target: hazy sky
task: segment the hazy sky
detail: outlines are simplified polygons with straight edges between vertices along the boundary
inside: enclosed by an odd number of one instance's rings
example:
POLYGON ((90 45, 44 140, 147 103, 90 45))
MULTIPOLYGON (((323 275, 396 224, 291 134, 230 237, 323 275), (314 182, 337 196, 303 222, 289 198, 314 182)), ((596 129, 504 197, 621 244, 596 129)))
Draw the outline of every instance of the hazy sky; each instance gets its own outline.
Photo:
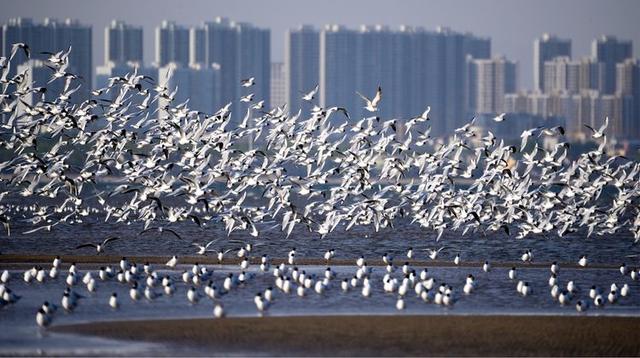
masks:
POLYGON ((286 29, 302 24, 312 24, 318 27, 328 23, 339 23, 354 28, 361 24, 386 24, 394 28, 401 24, 420 26, 432 29, 439 25, 446 26, 458 31, 470 31, 477 35, 491 37, 493 54, 503 54, 511 59, 519 61, 519 79, 521 87, 530 88, 532 84, 532 66, 533 40, 545 31, 573 39, 572 47, 574 59, 589 54, 592 39, 602 33, 633 40, 635 57, 640 57, 640 1, 636 0, 432 0, 425 1, 411 0, 313 0, 227 0, 223 1, 151 0, 112 0, 108 1, 86 0, 0 0, 0 21, 4 23, 8 18, 20 16, 40 21, 45 17, 62 18, 71 17, 93 25, 94 64, 102 64, 104 48, 104 27, 114 18, 144 26, 145 62, 153 61, 153 28, 166 18, 185 25, 194 25, 220 15, 271 29, 272 43, 272 60, 281 61, 283 57, 283 40, 286 29))

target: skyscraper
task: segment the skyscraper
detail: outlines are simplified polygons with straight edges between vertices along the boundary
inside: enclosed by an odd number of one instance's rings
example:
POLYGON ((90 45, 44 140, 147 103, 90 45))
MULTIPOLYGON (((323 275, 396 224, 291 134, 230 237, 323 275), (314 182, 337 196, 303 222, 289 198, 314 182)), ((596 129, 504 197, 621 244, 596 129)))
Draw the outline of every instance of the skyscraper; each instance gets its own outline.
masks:
POLYGON ((534 90, 543 91, 545 87, 544 78, 544 63, 556 57, 563 56, 571 57, 571 40, 567 39, 561 39, 553 35, 546 33, 541 37, 535 40, 534 43, 534 59, 533 63, 534 69, 534 90))
MULTIPOLYGON (((367 26, 362 25, 356 35, 355 80, 355 90, 371 98, 378 86, 382 87, 385 94, 384 99, 379 108, 378 116, 387 118, 393 116, 398 116, 394 102, 396 98, 394 95, 397 91, 401 91, 401 85, 400 81, 396 81, 394 75, 394 59, 396 55, 393 50, 394 34, 384 25, 367 26)), ((356 105, 353 114, 357 119, 367 115, 366 111, 363 107, 364 104, 358 96, 356 105)))
POLYGON ((622 123, 623 132, 627 135, 627 138, 640 139, 640 64, 638 60, 630 58, 616 65, 617 84, 616 95, 619 99, 620 103, 620 119, 622 123))
POLYGON ((272 62, 271 65, 270 97, 270 102, 272 106, 282 106, 287 103, 285 87, 285 77, 284 64, 281 62, 272 62))
POLYGON ((568 57, 564 56, 560 56, 544 63, 544 70, 543 75, 545 79, 543 93, 577 93, 584 90, 601 90, 604 76, 604 63, 596 62, 593 58, 586 57, 580 60, 573 61, 568 57))
MULTIPOLYGON (((364 106, 362 99, 356 97, 356 45, 357 33, 340 25, 326 25, 320 34, 320 104, 324 107, 338 106, 346 108, 349 113, 355 113, 356 106, 364 106)), ((375 94, 376 88, 371 88, 363 94, 371 99, 375 94)))
POLYGON ((190 30, 190 49, 191 63, 200 63, 208 66, 214 63, 219 64, 221 80, 220 96, 221 106, 233 101, 232 111, 234 120, 244 117, 245 108, 249 105, 238 103, 240 96, 250 93, 254 93, 256 101, 265 100, 265 107, 269 106, 270 96, 270 31, 266 29, 261 29, 246 23, 237 23, 222 17, 218 17, 212 21, 206 22, 190 30), (240 86, 241 79, 255 77, 256 84, 249 89, 245 89, 240 86))
MULTIPOLYGON (((161 79, 167 78, 169 71, 173 74, 167 83, 167 87, 171 93, 177 86, 178 90, 173 105, 188 101, 189 108, 209 114, 215 113, 220 107, 220 96, 219 98, 221 83, 220 66, 216 64, 206 66, 203 64, 193 64, 189 66, 183 66, 177 63, 170 63, 158 69, 158 77, 161 79)), ((168 104, 166 99, 160 97, 158 107, 162 108, 168 104)))
POLYGON ((156 66, 161 67, 173 62, 186 66, 189 64, 189 30, 170 21, 164 20, 159 27, 156 27, 155 32, 155 62, 156 66))
MULTIPOLYGON (((289 29, 285 35, 285 59, 284 63, 285 85, 285 96, 289 109, 290 113, 295 114, 301 109, 307 113, 312 108, 312 104, 302 100, 303 93, 307 93, 320 83, 319 78, 320 70, 319 66, 320 58, 320 36, 318 30, 309 25, 304 25, 294 29, 289 29)), ((320 94, 318 93, 314 101, 315 104, 319 103, 320 94)))
POLYGON ((142 27, 129 25, 121 21, 113 20, 108 27, 105 28, 104 36, 105 42, 105 56, 104 63, 106 64, 110 62, 117 63, 137 62, 142 63, 143 59, 143 32, 142 27))
MULTIPOLYGON (((81 24, 76 20, 67 19, 62 21, 47 18, 40 24, 34 23, 31 19, 21 18, 14 18, 2 27, 3 47, 3 56, 10 57, 12 44, 22 42, 30 46, 32 59, 46 60, 49 56, 41 52, 50 52, 54 53, 72 48, 69 58, 70 71, 79 76, 82 86, 75 96, 75 101, 79 102, 88 98, 88 94, 92 87, 92 28, 81 24)), ((14 59, 14 64, 21 64, 28 59, 19 51, 14 59)), ((32 68, 40 68, 39 63, 33 63, 32 68)))
POLYGON ((470 91, 469 95, 471 99, 470 104, 475 106, 469 109, 475 112, 489 114, 501 113, 505 111, 505 103, 504 105, 505 94, 516 93, 516 73, 517 63, 506 59, 505 57, 497 57, 492 59, 471 59, 468 61, 469 69, 468 74, 470 78, 468 80, 470 91))
MULTIPOLYGON (((254 94, 257 101, 264 100, 265 109, 270 107, 271 56, 270 51, 270 30, 259 28, 247 23, 236 23, 235 27, 238 34, 238 53, 237 57, 238 63, 239 79, 255 78, 255 85, 244 91, 240 91, 238 96, 245 95, 248 91, 254 94)), ((241 88, 237 82, 236 87, 241 88)))
POLYGON ((632 41, 619 40, 614 36, 606 36, 604 35, 593 40, 591 49, 593 57, 599 62, 604 63, 604 83, 602 87, 602 92, 606 94, 613 94, 616 89, 616 64, 620 63, 627 59, 632 57, 632 41))

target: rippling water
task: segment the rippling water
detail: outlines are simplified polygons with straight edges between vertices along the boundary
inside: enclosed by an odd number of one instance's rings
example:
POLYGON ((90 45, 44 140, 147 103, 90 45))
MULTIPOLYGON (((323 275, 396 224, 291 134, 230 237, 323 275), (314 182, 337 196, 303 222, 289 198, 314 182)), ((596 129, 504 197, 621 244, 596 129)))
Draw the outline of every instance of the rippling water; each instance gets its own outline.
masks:
MULTIPOLYGON (((592 236, 587 238, 585 233, 573 233, 562 238, 554 237, 532 236, 522 239, 509 238, 503 231, 462 235, 456 232, 445 232, 439 242, 435 241, 436 234, 431 231, 426 231, 415 224, 399 221, 394 228, 386 228, 376 233, 369 227, 355 227, 346 232, 340 228, 323 239, 299 226, 288 239, 278 229, 263 233, 257 238, 253 238, 246 232, 235 231, 228 238, 222 223, 213 223, 203 229, 190 222, 174 224, 172 228, 182 236, 182 241, 169 233, 160 234, 154 231, 138 236, 143 227, 139 224, 126 225, 109 223, 93 218, 86 218, 85 222, 71 226, 58 225, 51 232, 41 231, 26 235, 21 234, 33 227, 25 223, 17 222, 12 226, 12 236, 0 238, 0 252, 7 254, 95 254, 93 248, 74 249, 77 245, 87 242, 97 242, 113 234, 124 239, 111 242, 107 248, 107 253, 115 255, 194 255, 196 251, 191 242, 203 243, 216 238, 222 238, 213 248, 238 248, 238 243, 228 243, 229 239, 258 244, 255 250, 273 257, 284 257, 292 247, 296 248, 300 257, 320 258, 327 249, 336 248, 336 258, 355 258, 363 255, 368 258, 378 258, 385 253, 390 253, 402 261, 408 247, 416 249, 446 247, 438 256, 438 260, 450 260, 459 252, 463 260, 472 261, 510 262, 519 260, 525 249, 533 249, 535 262, 576 262, 582 254, 587 254, 591 263, 618 265, 623 262, 631 264, 639 259, 625 257, 640 253, 640 245, 631 245, 634 241, 630 234, 622 231, 613 236, 592 236)), ((417 250, 417 259, 427 259, 426 252, 417 250)), ((275 224, 260 224, 263 229, 275 224)))
MULTIPOLYGON (((574 269, 562 268, 558 276, 560 285, 564 286, 572 279, 580 289, 572 304, 561 306, 550 296, 547 281, 550 271, 545 268, 520 268, 518 277, 531 283, 532 295, 523 298, 515 291, 516 282, 507 279, 507 269, 495 269, 485 274, 480 268, 465 267, 452 268, 432 267, 428 271, 438 284, 445 282, 453 287, 457 301, 452 307, 446 307, 424 302, 411 291, 407 294, 405 311, 395 310, 396 294, 383 293, 382 285, 383 267, 374 267, 371 280, 373 293, 368 299, 361 296, 361 286, 344 293, 339 286, 340 280, 354 276, 355 267, 336 267, 337 276, 323 294, 319 295, 311 290, 302 298, 293 293, 287 295, 275 289, 274 302, 266 315, 367 314, 536 314, 571 315, 577 314, 573 303, 580 298, 588 298, 588 290, 594 284, 607 292, 611 283, 629 284, 631 295, 620 299, 616 304, 608 304, 603 308, 591 308, 586 315, 640 315, 640 281, 632 281, 629 276, 622 276, 617 269, 574 269), (477 289, 469 297, 463 294, 462 289, 466 276, 471 273, 476 277, 477 289)), ((65 286, 63 277, 40 284, 35 283, 27 284, 21 280, 21 271, 12 271, 11 288, 22 297, 18 302, 0 311, 0 354, 50 352, 84 354, 107 352, 111 354, 157 353, 163 348, 155 344, 128 343, 119 345, 109 340, 80 340, 73 336, 47 333, 35 326, 35 312, 45 299, 59 304, 65 286)), ((203 296, 198 304, 189 304, 186 298, 187 284, 182 283, 180 275, 185 266, 173 271, 160 271, 160 275, 169 274, 175 279, 177 291, 172 297, 163 296, 151 302, 144 299, 133 301, 128 296, 129 285, 113 281, 99 282, 97 292, 89 293, 81 284, 74 289, 85 296, 73 314, 64 313, 60 307, 52 324, 76 323, 103 320, 152 319, 191 317, 212 317, 213 301, 203 296), (107 302, 112 292, 117 292, 122 306, 117 310, 109 309, 107 302)), ((258 316, 253 300, 255 294, 274 284, 272 273, 260 273, 255 266, 249 268, 250 279, 220 299, 228 316, 258 316)), ((211 265, 207 268, 214 270, 213 281, 219 288, 229 272, 238 272, 238 266, 211 265)), ((324 267, 304 266, 308 274, 323 275, 324 267)), ((403 275, 398 271, 393 275, 399 278, 403 275)), ((204 296, 203 289, 198 291, 204 296)), ((165 350, 163 354, 172 354, 165 350)))

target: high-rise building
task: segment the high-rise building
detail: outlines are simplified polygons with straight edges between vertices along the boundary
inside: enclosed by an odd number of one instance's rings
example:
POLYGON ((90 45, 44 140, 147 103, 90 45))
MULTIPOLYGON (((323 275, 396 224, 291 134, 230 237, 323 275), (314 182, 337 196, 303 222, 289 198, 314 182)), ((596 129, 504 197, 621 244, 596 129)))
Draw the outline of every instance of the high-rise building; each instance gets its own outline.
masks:
POLYGON ((212 21, 206 22, 190 30, 190 63, 195 64, 202 64, 209 66, 214 63, 220 66, 221 85, 220 94, 221 106, 233 101, 232 111, 234 120, 238 120, 245 115, 245 108, 251 104, 239 104, 239 97, 253 92, 255 101, 265 100, 265 107, 269 107, 270 97, 270 30, 258 28, 246 23, 237 23, 222 17, 217 17, 212 21), (256 84, 247 90, 240 86, 240 80, 254 76, 256 84))
MULTIPOLYGON (((39 24, 34 23, 31 19, 23 18, 12 18, 2 28, 3 45, 2 54, 6 57, 10 56, 12 44, 22 42, 28 44, 31 50, 31 58, 37 60, 46 60, 49 56, 41 52, 56 53, 60 51, 67 51, 70 47, 72 50, 69 56, 69 66, 73 69, 73 73, 79 76, 82 87, 76 92, 75 101, 79 102, 88 98, 88 94, 92 87, 92 28, 81 24, 76 20, 67 19, 62 21, 46 18, 39 24)), ((15 69, 18 65, 27 61, 26 57, 20 50, 13 61, 15 69)), ((42 67, 37 63, 33 63, 31 67, 38 68, 42 67)))
MULTIPOLYGON (((378 115, 385 118, 401 115, 396 111, 400 108, 393 103, 396 98, 394 94, 401 90, 402 83, 394 76, 395 60, 397 56, 393 49, 394 35, 387 27, 382 25, 368 26, 362 25, 357 33, 355 44, 355 90, 371 98, 379 85, 385 93, 384 102, 380 104, 378 115)), ((358 118, 368 115, 359 97, 352 115, 358 118)))
POLYGON ((604 35, 593 40, 591 49, 593 57, 599 62, 604 63, 604 83, 602 87, 602 92, 606 94, 613 94, 616 89, 616 64, 622 62, 626 59, 632 57, 632 41, 620 40, 613 36, 606 36, 604 35))
POLYGON ((189 63, 189 30, 186 28, 171 21, 164 20, 159 27, 156 27, 155 32, 155 66, 162 67, 173 61, 186 67, 189 63))
POLYGON ((535 40, 534 43, 534 59, 533 63, 534 69, 534 90, 543 91, 545 87, 544 74, 544 63, 553 59, 556 57, 565 56, 571 58, 571 40, 567 39, 561 39, 553 35, 545 33, 542 37, 535 40))
POLYGON ((285 87, 285 76, 284 63, 280 62, 272 62, 271 65, 270 97, 270 102, 272 106, 284 106, 287 102, 285 87))
MULTIPOLYGON (((338 106, 346 108, 349 113, 356 113, 356 106, 364 106, 362 99, 356 97, 356 59, 357 53, 356 49, 357 37, 357 33, 340 25, 326 25, 320 34, 320 92, 320 104, 324 107, 338 106)), ((371 99, 375 94, 376 88, 372 88, 363 94, 371 99)))
POLYGON ((116 63, 139 62, 143 62, 143 32, 142 27, 128 25, 122 21, 114 20, 105 29, 104 35, 105 43, 105 56, 104 63, 106 64, 111 62, 116 63))
POLYGON ((627 138, 631 138, 636 140, 640 139, 640 62, 636 59, 630 58, 616 65, 616 73, 617 77, 616 84, 617 85, 616 94, 620 102, 619 118, 622 123, 622 132, 626 134, 627 138))
POLYGON ((516 83, 517 63, 509 60, 502 56, 491 59, 468 59, 469 94, 471 109, 473 112, 489 114, 501 113, 505 111, 505 94, 516 92, 516 83))
POLYGON ((290 113, 295 114, 301 109, 306 113, 312 108, 313 104, 319 104, 320 93, 318 93, 312 103, 307 102, 302 100, 303 93, 307 93, 313 90, 319 84, 320 64, 320 34, 316 29, 309 25, 304 25, 297 28, 288 30, 285 36, 285 53, 284 64, 285 86, 285 96, 290 113))
POLYGON ((437 135, 448 135, 455 129, 468 121, 468 109, 464 107, 470 101, 467 97, 467 56, 478 59, 489 58, 491 50, 489 38, 479 38, 467 33, 459 33, 446 28, 439 28, 434 32, 426 31, 422 29, 415 29, 410 56, 415 59, 412 67, 413 79, 413 83, 410 87, 412 95, 412 112, 417 113, 427 105, 431 105, 432 117, 439 119, 439 123, 432 123, 432 134, 437 135))
MULTIPOLYGON (((215 113, 220 107, 221 79, 220 66, 216 64, 206 66, 203 64, 192 64, 189 66, 183 66, 177 63, 170 63, 158 69, 158 77, 162 80, 169 78, 166 85, 171 93, 177 86, 178 90, 172 104, 174 105, 182 103, 188 100, 188 104, 189 108, 209 114, 215 113), (171 78, 167 77, 171 72, 171 78)), ((159 98, 158 105, 161 109, 167 105, 167 99, 159 98)))
POLYGON ((544 93, 576 93, 583 90, 601 90, 603 81, 604 71, 604 64, 587 57, 577 61, 573 61, 568 57, 564 56, 560 56, 544 63, 544 70, 543 74, 544 80, 544 93))
MULTIPOLYGON (((254 94, 256 101, 264 100, 265 109, 270 107, 271 56, 270 51, 270 30, 259 28, 247 23, 236 23, 235 27, 238 34, 238 63, 239 79, 255 78, 255 85, 250 88, 239 92, 239 95, 245 95, 249 92, 254 94)), ((242 89, 237 81, 236 82, 236 87, 242 89)))
POLYGON ((364 26, 355 31, 336 25, 327 25, 320 35, 320 81, 321 103, 325 105, 340 105, 346 107, 355 117, 372 114, 362 110, 365 102, 354 93, 357 91, 370 98, 374 96, 378 85, 382 87, 382 100, 375 115, 387 118, 408 118, 422 113, 427 106, 431 106, 431 117, 440 119, 432 124, 432 133, 437 136, 450 132, 465 121, 467 95, 466 90, 467 72, 466 59, 468 55, 474 58, 490 58, 490 40, 441 28, 433 31, 405 26, 394 32, 383 26, 364 26))

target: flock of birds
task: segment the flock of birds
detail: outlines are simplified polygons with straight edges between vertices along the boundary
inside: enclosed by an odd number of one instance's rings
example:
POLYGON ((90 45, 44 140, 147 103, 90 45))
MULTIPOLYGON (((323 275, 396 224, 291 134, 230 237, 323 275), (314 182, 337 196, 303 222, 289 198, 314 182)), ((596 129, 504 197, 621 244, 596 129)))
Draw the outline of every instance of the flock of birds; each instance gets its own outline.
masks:
MULTIPOLYGON (((178 88, 167 88, 171 74, 159 81, 136 72, 111 78, 107 87, 94 90, 90 98, 77 104, 72 100, 82 80, 68 70, 69 50, 48 54, 47 65, 52 71, 51 82, 62 82, 62 93, 49 97, 46 86, 32 82, 27 71, 12 75, 12 59, 19 50, 31 55, 27 44, 14 44, 9 58, 0 57, 0 154, 5 160, 0 163, 0 219, 8 236, 16 219, 34 227, 23 234, 54 230, 55 226, 79 224, 87 217, 101 217, 106 221, 125 225, 144 223, 140 236, 148 232, 166 233, 185 240, 170 225, 187 220, 202 228, 221 221, 227 234, 244 229, 254 238, 277 228, 289 236, 297 225, 323 238, 339 227, 346 229, 365 224, 376 231, 391 227, 401 217, 433 233, 437 242, 446 230, 478 235, 499 231, 519 239, 529 235, 560 236, 577 232, 592 235, 610 235, 623 230, 631 233, 636 244, 640 239, 640 211, 638 207, 640 164, 622 156, 608 156, 606 151, 608 119, 599 129, 590 128, 597 147, 571 160, 563 126, 530 128, 522 133, 520 145, 511 145, 475 125, 475 117, 444 140, 430 137, 430 108, 412 118, 382 118, 376 114, 385 101, 380 86, 372 99, 359 93, 370 116, 353 120, 345 108, 314 105, 310 113, 289 113, 286 106, 269 109, 250 92, 256 78, 248 78, 240 84, 244 92, 237 106, 247 114, 235 125, 230 102, 215 113, 203 113, 175 101, 178 88), (31 198, 34 204, 26 204, 14 198, 31 198)), ((115 279, 130 286, 129 298, 153 300, 163 294, 170 296, 176 292, 176 276, 159 274, 146 264, 142 270, 123 259, 116 270, 105 266, 96 273, 88 272, 81 278, 90 293, 96 290, 98 280, 115 279)), ((405 308, 404 297, 413 290, 423 301, 452 306, 457 298, 453 286, 437 283, 426 269, 419 273, 407 263, 398 269, 385 254, 386 271, 382 283, 385 292, 398 295, 397 309, 405 308)), ((214 299, 253 279, 247 272, 252 245, 239 248, 240 273, 229 275, 218 288, 211 281, 212 271, 198 264, 180 276, 188 284, 187 299, 194 304, 204 295, 214 299)), ((332 286, 337 274, 328 266, 323 277, 306 274, 295 266, 295 250, 290 251, 287 262, 272 268, 277 290, 302 296, 313 290, 319 295, 332 286)), ((595 288, 575 303, 579 311, 586 310, 591 302, 598 307, 630 294, 627 283, 620 288, 612 284, 608 294, 595 288)), ((359 289, 364 297, 371 295, 370 268, 363 257, 358 259, 355 275, 338 283, 341 290, 359 289)), ((80 275, 75 265, 69 266, 61 306, 71 312, 83 296, 74 290, 80 275)), ((565 305, 581 292, 571 280, 565 290, 557 284, 558 265, 551 265, 551 295, 565 305)), ((56 279, 62 263, 58 257, 49 271, 37 266, 23 273, 26 283, 56 279)), ((6 306, 20 299, 6 286, 11 276, 7 270, 1 275, 0 305, 6 306)), ((57 307, 46 301, 37 314, 38 325, 48 326, 57 307)), ((255 295, 256 309, 266 311, 273 299, 274 288, 255 295)), ((110 236, 99 242, 89 242, 76 248, 92 247, 99 254, 119 236, 110 236)), ((470 274, 461 291, 469 295, 476 289, 476 279, 470 274)), ((212 252, 212 242, 193 244, 200 256, 212 252)), ((530 283, 518 280, 517 291, 525 297, 531 293, 530 283)), ((315 104, 318 85, 300 99, 315 104)), ((639 270, 620 267, 621 272, 636 280, 639 270)), ((110 307, 117 308, 120 300, 115 292, 109 299, 110 307)), ((260 271, 271 271, 267 257, 263 255, 260 271)), ((223 306, 215 304, 214 316, 224 316, 223 306)), ((528 249, 521 259, 529 263, 534 254, 528 249)), ((328 250, 324 258, 328 265, 336 251, 328 250)), ((179 262, 175 256, 166 265, 173 270, 179 262)), ((492 119, 496 122, 509 121, 504 113, 492 119)), ((441 249, 430 250, 429 257, 435 260, 441 249)), ((228 251, 218 250, 219 262, 228 251)), ((516 281, 516 268, 507 275, 516 281)), ((482 270, 491 270, 486 261, 482 270)), ((586 266, 586 256, 579 263, 586 266)))
MULTIPOLYGON (((180 274, 178 257, 174 256, 166 263, 166 269, 154 269, 148 262, 141 267, 123 257, 115 266, 101 266, 98 271, 85 270, 83 275, 75 263, 69 264, 65 278, 61 258, 56 256, 49 271, 39 265, 23 271, 22 278, 27 285, 37 285, 50 281, 65 287, 59 305, 70 315, 84 298, 97 296, 99 282, 114 281, 123 285, 131 301, 145 300, 151 302, 165 296, 169 301, 182 294, 190 304, 194 305, 207 298, 213 303, 213 317, 220 318, 225 316, 225 310, 221 301, 222 297, 239 289, 246 290, 262 276, 263 281, 269 282, 269 286, 255 295, 253 302, 260 315, 266 312, 279 295, 283 298, 294 296, 304 297, 312 293, 321 296, 333 294, 346 294, 350 291, 359 292, 363 299, 371 297, 374 291, 397 297, 395 308, 403 311, 406 306, 405 300, 413 295, 420 301, 448 307, 452 306, 463 296, 468 296, 484 286, 478 284, 484 277, 478 279, 470 273, 461 288, 440 281, 425 268, 419 271, 407 261, 400 265, 396 265, 392 256, 386 254, 382 257, 385 267, 372 268, 363 256, 359 257, 352 268, 348 267, 340 274, 329 266, 336 253, 334 249, 325 251, 326 269, 318 268, 315 273, 296 266, 296 248, 290 250, 285 261, 272 265, 266 254, 261 256, 258 268, 252 268, 249 262, 254 249, 250 243, 236 252, 240 262, 239 266, 226 266, 228 272, 214 275, 215 268, 195 263, 191 268, 183 264, 184 269, 180 274), (86 292, 81 292, 76 288, 85 284, 86 292), (378 277, 373 276, 374 269, 378 271, 378 277), (268 277, 273 275, 273 284, 268 277), (353 275, 348 272, 354 268, 353 275), (179 289, 185 292, 178 294, 179 289), (380 280, 380 272, 384 273, 380 280)), ((614 304, 630 296, 630 284, 611 283, 608 290, 594 285, 587 289, 579 286, 574 280, 568 280, 566 285, 559 283, 560 267, 558 263, 552 262, 548 282, 552 299, 563 306, 573 304, 578 312, 586 312, 592 305, 598 308, 614 304)), ((10 281, 21 274, 4 270, 0 276, 0 308, 19 302, 21 297, 8 288, 10 281)), ((50 326, 58 307, 54 300, 47 300, 37 309, 36 322, 39 327, 50 326)), ((512 267, 503 279, 515 283, 516 292, 523 297, 531 295, 533 288, 529 281, 519 279, 519 269, 512 267)), ((640 275, 640 268, 629 268, 624 264, 619 267, 620 274, 636 281, 640 275)), ((113 292, 103 303, 115 311, 122 306, 117 292, 113 292)), ((525 266, 533 260, 533 252, 527 249, 520 258, 525 266)), ((491 264, 486 260, 482 265, 483 274, 492 271, 491 264)), ((584 255, 578 262, 579 267, 587 267, 588 261, 584 255)), ((408 261, 415 256, 411 247, 406 254, 408 261)), ((454 260, 454 265, 460 265, 460 258, 457 254, 454 260)), ((544 285, 536 282, 537 287, 544 285)))
MULTIPOLYGON (((246 107, 246 116, 236 125, 232 125, 231 102, 215 113, 202 113, 174 100, 177 89, 167 88, 167 78, 160 82, 136 72, 110 79, 107 87, 93 90, 91 98, 77 104, 71 101, 81 79, 66 70, 70 50, 48 55, 47 65, 52 69, 52 82, 64 81, 62 93, 52 97, 23 71, 10 77, 12 56, 21 49, 29 56, 28 45, 15 44, 10 58, 0 58, 0 149, 5 160, 0 163, 0 219, 9 235, 12 221, 20 220, 34 227, 29 233, 82 222, 84 216, 104 217, 105 221, 128 224, 142 222, 145 228, 182 236, 168 226, 179 221, 190 221, 201 227, 222 221, 228 233, 246 229, 255 238, 264 230, 279 229, 288 235, 299 225, 323 238, 339 226, 370 225, 375 230, 393 226, 396 218, 408 218, 439 238, 445 230, 460 230, 462 234, 498 231, 521 238, 530 234, 559 235, 585 230, 587 235, 606 235, 629 229, 636 241, 640 240, 640 211, 638 207, 640 164, 621 156, 606 156, 606 123, 592 134, 599 146, 570 161, 562 127, 538 127, 523 131, 521 145, 509 145, 475 125, 475 118, 457 130, 446 140, 430 138, 430 107, 412 119, 381 118, 375 114, 384 101, 380 86, 372 100, 360 94, 371 117, 353 120, 344 108, 315 106, 306 118, 300 111, 290 114, 285 106, 268 109, 249 92, 239 102, 246 107), (33 198, 35 203, 27 206, 10 202, 11 197, 33 198), (546 149, 538 139, 552 137, 558 143, 546 149), (107 180, 118 184, 105 188, 99 185, 107 180)), ((303 95, 304 100, 314 102, 318 91, 318 87, 303 95)), ((250 91, 256 80, 250 77, 241 84, 244 91, 250 91)), ((109 242, 93 243, 100 253, 109 242)), ((496 122, 508 120, 504 113, 495 117, 496 122)))

